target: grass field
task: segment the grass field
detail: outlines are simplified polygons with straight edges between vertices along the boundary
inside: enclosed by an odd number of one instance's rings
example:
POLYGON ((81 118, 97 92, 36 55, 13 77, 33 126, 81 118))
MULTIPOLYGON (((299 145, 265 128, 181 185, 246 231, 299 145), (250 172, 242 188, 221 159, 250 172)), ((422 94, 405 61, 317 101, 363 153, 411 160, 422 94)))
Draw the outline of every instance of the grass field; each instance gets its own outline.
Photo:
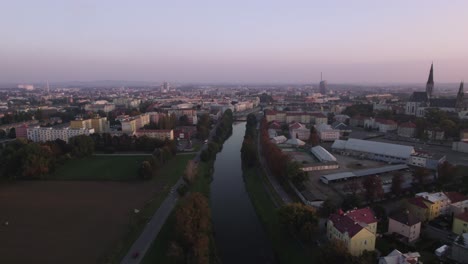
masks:
POLYGON ((0 240, 0 263, 68 263, 72 264, 93 263, 118 263, 131 245, 141 232, 146 224, 148 219, 153 215, 172 187, 182 174, 188 160, 195 158, 193 154, 176 156, 161 169, 156 177, 149 181, 21 181, 10 184, 0 184, 0 207, 3 211, 0 215, 0 224, 9 221, 9 226, 0 225, 0 232, 3 236, 0 240), (140 209, 140 214, 132 213, 134 209, 140 209))
POLYGON ((178 180, 183 174, 187 163, 195 157, 195 154, 190 154, 188 155, 177 155, 160 169, 157 175, 151 182, 160 188, 160 190, 154 193, 153 197, 146 202, 139 214, 132 214, 130 220, 127 233, 125 235, 118 243, 114 249, 106 258, 106 263, 118 263, 125 255, 135 240, 136 240, 143 230, 146 224, 156 211, 169 193, 170 189, 178 180))
POLYGON ((276 255, 280 263, 310 263, 315 252, 309 250, 304 247, 296 240, 284 232, 283 233, 278 218, 277 209, 272 201, 263 184, 262 179, 257 173, 255 169, 244 170, 244 177, 247 191, 259 217, 271 242, 276 255))
POLYGON ((68 161, 56 169, 52 176, 52 179, 63 180, 90 180, 121 181, 136 180, 138 168, 141 162, 149 158, 146 154, 146 156, 93 156, 80 159, 73 159, 68 161))

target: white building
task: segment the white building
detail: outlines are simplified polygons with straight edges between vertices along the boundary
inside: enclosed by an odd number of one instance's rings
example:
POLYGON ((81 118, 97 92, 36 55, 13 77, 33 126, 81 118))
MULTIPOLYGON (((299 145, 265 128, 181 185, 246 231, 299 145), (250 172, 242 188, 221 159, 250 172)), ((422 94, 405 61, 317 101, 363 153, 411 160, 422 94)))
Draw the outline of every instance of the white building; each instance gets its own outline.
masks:
POLYGON ((34 142, 40 142, 53 141, 57 139, 60 139, 66 142, 72 137, 80 135, 89 135, 94 133, 94 129, 82 128, 75 128, 77 129, 66 127, 68 128, 63 128, 41 127, 27 128, 27 138, 34 142))
POLYGON ((340 130, 336 130, 331 127, 330 125, 321 123, 323 124, 315 125, 315 126, 318 136, 321 141, 334 141, 340 138, 340 130))

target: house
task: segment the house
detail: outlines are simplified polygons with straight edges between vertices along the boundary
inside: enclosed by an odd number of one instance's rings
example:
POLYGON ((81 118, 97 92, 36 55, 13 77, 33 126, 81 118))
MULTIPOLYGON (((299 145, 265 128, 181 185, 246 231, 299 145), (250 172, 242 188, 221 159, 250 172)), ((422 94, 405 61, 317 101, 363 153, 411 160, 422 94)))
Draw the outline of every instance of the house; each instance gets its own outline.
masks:
POLYGON ((439 216, 440 215, 448 214, 450 209, 450 201, 448 197, 442 192, 432 193, 423 192, 421 193, 417 193, 416 197, 408 199, 408 208, 412 214, 416 216, 422 221, 430 221, 439 216))
POLYGON ((275 144, 281 144, 287 141, 287 138, 285 136, 281 135, 282 136, 276 136, 271 139, 271 141, 275 144))
POLYGON ((451 203, 450 206, 449 212, 453 215, 458 215, 460 214, 468 211, 468 198, 466 195, 456 192, 446 192, 445 194, 449 199, 451 203))
POLYGON ((358 256, 362 254, 364 250, 371 251, 375 249, 377 221, 371 209, 367 208, 363 208, 361 209, 352 210, 345 213, 332 214, 327 221, 327 236, 329 240, 339 240, 345 244, 350 254, 354 256, 358 256))
POLYGON ((379 260, 378 264, 418 264, 423 262, 419 262, 419 259, 420 255, 418 252, 414 252, 402 253, 396 249, 391 252, 391 253, 384 257, 380 257, 379 260))
POLYGON ((454 233, 459 234, 468 233, 468 211, 454 216, 453 220, 452 231, 454 233))
POLYGON ((452 245, 449 255, 450 258, 458 263, 468 263, 468 233, 463 233, 456 237, 452 245))
POLYGON ((404 237, 407 242, 412 242, 418 239, 420 235, 421 221, 416 216, 412 214, 407 210, 405 211, 401 211, 393 215, 389 216, 388 233, 395 233, 400 235, 404 237))
POLYGON ((306 141, 309 139, 310 135, 310 129, 308 129, 303 125, 301 123, 295 122, 289 126, 289 131, 291 138, 297 138, 301 140, 306 141))
POLYGON ((329 123, 328 122, 328 118, 322 113, 311 113, 311 122, 316 125, 325 124, 329 123))
POLYGON ((331 129, 333 128, 330 125, 326 124, 318 124, 320 125, 315 125, 315 127, 317 131, 318 136, 321 141, 334 141, 340 138, 340 130, 331 129))
POLYGON ((388 133, 386 132, 397 130, 397 124, 395 121, 387 119, 376 119, 377 127, 378 125, 379 132, 388 133))
POLYGON ((411 138, 415 136, 416 129, 416 125, 414 123, 410 122, 404 122, 406 123, 402 123, 398 126, 397 135, 401 137, 411 138))

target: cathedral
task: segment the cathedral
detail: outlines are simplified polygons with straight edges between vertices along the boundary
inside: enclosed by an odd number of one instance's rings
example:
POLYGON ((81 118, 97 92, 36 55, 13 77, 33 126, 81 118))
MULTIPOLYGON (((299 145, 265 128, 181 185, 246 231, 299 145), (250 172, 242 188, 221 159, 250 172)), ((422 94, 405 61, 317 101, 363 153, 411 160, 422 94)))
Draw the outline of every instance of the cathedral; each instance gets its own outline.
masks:
POLYGON ((437 108, 444 111, 453 112, 459 113, 466 110, 466 105, 464 99, 464 84, 462 81, 460 84, 459 90, 456 98, 436 98, 433 94, 434 84, 433 67, 433 63, 431 66, 428 80, 426 84, 426 92, 413 92, 413 93, 407 103, 406 102, 405 114, 410 115, 414 115, 420 117, 424 117, 427 108, 437 108))

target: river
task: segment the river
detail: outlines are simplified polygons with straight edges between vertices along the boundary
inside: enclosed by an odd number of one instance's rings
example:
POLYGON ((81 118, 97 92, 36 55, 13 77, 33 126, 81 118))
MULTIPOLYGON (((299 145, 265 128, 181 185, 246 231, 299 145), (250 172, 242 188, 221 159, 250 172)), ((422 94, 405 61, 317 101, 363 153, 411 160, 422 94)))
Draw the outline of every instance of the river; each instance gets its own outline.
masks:
POLYGON ((243 177, 240 151, 245 131, 245 122, 233 124, 233 135, 224 143, 222 151, 217 155, 214 168, 213 180, 211 184, 211 193, 210 198, 215 237, 215 241, 221 260, 223 264, 230 264, 269 263, 273 263, 274 255, 270 243, 258 218, 246 190, 243 177))

